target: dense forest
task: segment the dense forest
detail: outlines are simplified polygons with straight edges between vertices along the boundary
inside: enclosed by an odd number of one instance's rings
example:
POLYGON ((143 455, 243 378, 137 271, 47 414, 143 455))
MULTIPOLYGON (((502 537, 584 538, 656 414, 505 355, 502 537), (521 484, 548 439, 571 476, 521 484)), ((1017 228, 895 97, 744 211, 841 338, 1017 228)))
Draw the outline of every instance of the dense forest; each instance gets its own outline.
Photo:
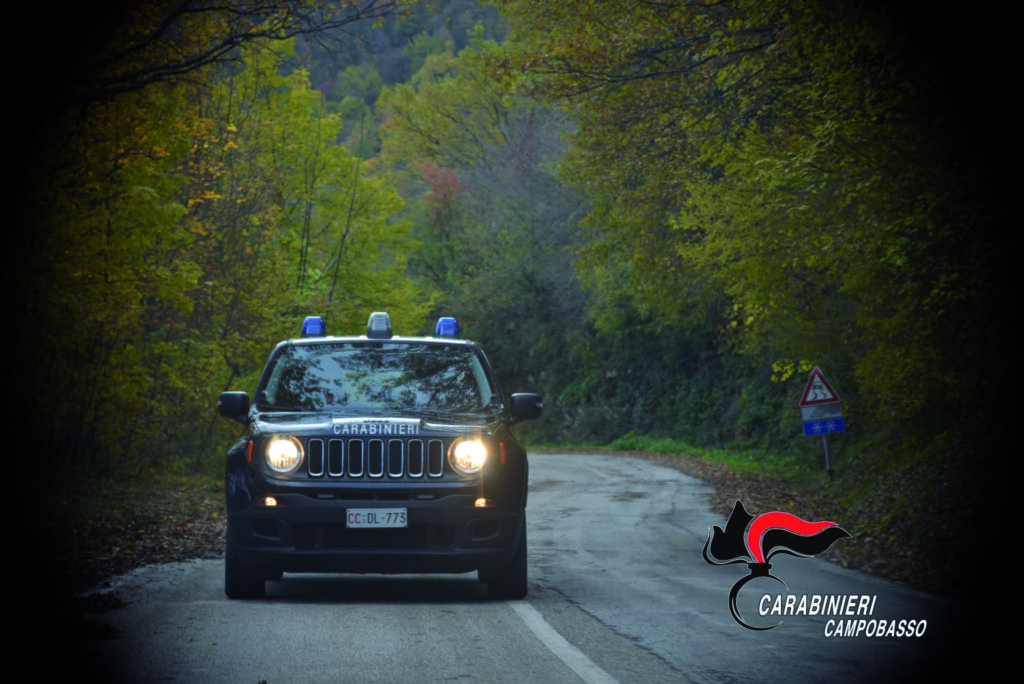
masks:
POLYGON ((26 110, 15 231, 15 257, 7 270, 16 293, 16 372, 33 436, 55 471, 125 477, 163 468, 217 469, 235 427, 215 418, 216 396, 227 388, 251 391, 272 345, 295 334, 305 314, 325 315, 330 333, 359 333, 372 310, 388 310, 399 334, 426 333, 437 315, 457 315, 465 334, 485 347, 506 391, 536 391, 545 395, 545 416, 522 434, 531 444, 628 445, 659 436, 698 446, 753 450, 766 465, 796 462, 820 471, 821 443, 802 436, 797 402, 811 367, 821 366, 843 398, 849 432, 833 440, 833 466, 865 491, 899 480, 907 493, 927 470, 926 498, 892 495, 908 513, 979 501, 981 463, 1000 439, 999 341, 1004 336, 1004 255, 995 242, 1009 178, 989 163, 1004 114, 974 106, 988 86, 972 67, 975 44, 952 56, 943 49, 957 26, 877 5, 841 0, 609 2, 516 0, 443 2, 234 3, 244 11, 225 13, 215 3, 150 1, 93 20, 87 33, 69 18, 60 73, 26 110))

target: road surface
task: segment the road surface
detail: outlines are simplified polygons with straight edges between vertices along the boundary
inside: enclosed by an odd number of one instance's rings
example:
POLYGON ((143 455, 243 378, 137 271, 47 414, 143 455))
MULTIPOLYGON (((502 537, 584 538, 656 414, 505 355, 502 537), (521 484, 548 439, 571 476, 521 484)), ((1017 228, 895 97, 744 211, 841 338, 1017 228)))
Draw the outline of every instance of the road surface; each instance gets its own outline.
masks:
POLYGON ((990 655, 967 646, 995 625, 980 623, 965 607, 879 581, 814 558, 775 557, 772 573, 786 582, 782 597, 845 596, 870 597, 871 613, 853 617, 812 615, 759 616, 754 600, 751 622, 782 623, 766 632, 743 628, 729 612, 729 590, 748 573, 745 565, 711 566, 701 554, 710 527, 727 521, 709 510, 708 489, 699 481, 656 463, 621 456, 540 454, 532 456, 529 506, 530 594, 524 602, 490 602, 473 574, 450 576, 285 575, 281 582, 268 582, 267 598, 259 601, 228 601, 223 594, 223 563, 216 560, 148 568, 122 579, 114 588, 130 605, 96 618, 117 630, 117 637, 84 642, 76 657, 86 672, 114 682, 456 682, 786 682, 892 682, 916 680, 940 666, 946 675, 967 666, 984 675, 990 655), (835 636, 836 623, 862 620, 875 626, 913 620, 918 636, 881 636, 835 636))

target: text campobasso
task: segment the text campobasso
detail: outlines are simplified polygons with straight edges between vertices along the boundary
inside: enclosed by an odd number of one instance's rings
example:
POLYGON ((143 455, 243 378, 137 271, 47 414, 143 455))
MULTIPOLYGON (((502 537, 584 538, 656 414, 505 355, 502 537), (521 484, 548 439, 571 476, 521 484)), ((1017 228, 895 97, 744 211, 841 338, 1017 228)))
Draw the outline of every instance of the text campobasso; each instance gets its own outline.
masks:
POLYGON ((827 637, 922 637, 927 629, 927 620, 873 618, 877 596, 871 595, 782 595, 764 594, 758 603, 758 613, 763 616, 837 616, 826 622, 823 634, 827 637))

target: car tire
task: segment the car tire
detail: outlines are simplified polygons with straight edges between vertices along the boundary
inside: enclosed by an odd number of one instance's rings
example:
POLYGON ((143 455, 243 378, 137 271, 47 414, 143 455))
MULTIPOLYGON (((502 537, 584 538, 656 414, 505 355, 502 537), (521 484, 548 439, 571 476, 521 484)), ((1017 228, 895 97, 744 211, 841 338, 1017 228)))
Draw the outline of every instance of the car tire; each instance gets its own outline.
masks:
POLYGON ((488 598, 494 600, 521 600, 527 595, 527 541, 525 519, 519 542, 513 556, 508 564, 503 568, 485 574, 488 598))
POLYGON ((230 527, 227 531, 227 539, 225 547, 225 594, 230 599, 253 599, 262 598, 265 594, 265 581, 262 577, 252 574, 250 568, 241 561, 230 527))

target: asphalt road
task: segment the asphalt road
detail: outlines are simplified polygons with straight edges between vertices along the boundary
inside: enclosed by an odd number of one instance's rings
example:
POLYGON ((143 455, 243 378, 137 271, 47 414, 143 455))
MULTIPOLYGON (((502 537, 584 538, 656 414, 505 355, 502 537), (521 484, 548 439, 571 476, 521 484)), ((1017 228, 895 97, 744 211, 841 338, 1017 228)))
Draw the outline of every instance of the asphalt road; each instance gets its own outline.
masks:
POLYGON ((919 680, 939 669, 945 676, 969 667, 976 678, 993 668, 984 635, 994 628, 961 605, 939 600, 840 568, 816 558, 775 557, 772 573, 784 581, 786 590, 769 589, 785 596, 871 596, 871 613, 853 617, 813 615, 759 616, 757 599, 741 608, 751 622, 782 623, 766 632, 744 629, 729 612, 729 590, 748 573, 745 565, 711 566, 700 554, 711 526, 727 522, 709 511, 706 488, 697 480, 647 461, 610 455, 532 455, 529 507, 530 593, 526 601, 489 602, 474 575, 430 576, 286 575, 282 581, 268 583, 267 599, 236 603, 223 597, 223 562, 201 561, 148 568, 122 579, 114 588, 130 605, 97 618, 119 631, 117 637, 89 641, 75 654, 77 672, 117 682, 470 682, 891 682, 919 680), (867 636, 883 619, 889 624, 913 620, 919 636, 867 636), (865 627, 857 636, 833 636, 837 624, 864 619, 865 627))

